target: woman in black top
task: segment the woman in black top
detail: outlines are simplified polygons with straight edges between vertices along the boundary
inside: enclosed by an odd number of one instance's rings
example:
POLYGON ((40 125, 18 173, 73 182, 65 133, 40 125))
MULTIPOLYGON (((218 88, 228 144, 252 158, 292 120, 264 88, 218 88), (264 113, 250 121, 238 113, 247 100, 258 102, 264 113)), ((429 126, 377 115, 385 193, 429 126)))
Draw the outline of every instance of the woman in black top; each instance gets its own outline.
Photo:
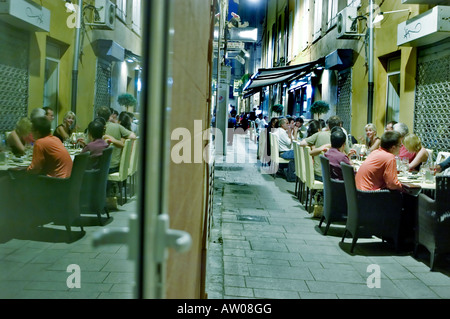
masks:
POLYGON ((74 112, 70 111, 68 111, 65 115, 63 121, 63 123, 57 126, 53 134, 53 135, 57 137, 64 143, 64 141, 70 138, 72 133, 74 132, 76 125, 76 117, 74 112))

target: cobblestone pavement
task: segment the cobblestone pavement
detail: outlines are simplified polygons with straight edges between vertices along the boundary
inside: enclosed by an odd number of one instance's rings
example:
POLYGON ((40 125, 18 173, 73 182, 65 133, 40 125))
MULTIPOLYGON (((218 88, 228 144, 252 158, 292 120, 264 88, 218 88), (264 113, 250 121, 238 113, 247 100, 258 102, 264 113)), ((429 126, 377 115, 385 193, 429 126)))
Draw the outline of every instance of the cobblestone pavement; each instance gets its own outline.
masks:
POLYGON ((411 252, 396 253, 393 247, 377 238, 358 240, 354 253, 350 253, 350 239, 340 243, 345 225, 332 225, 326 237, 318 227, 319 220, 307 212, 294 195, 294 183, 288 183, 282 175, 273 176, 261 173, 261 166, 256 161, 256 144, 245 135, 238 135, 233 146, 228 146, 226 158, 216 158, 213 222, 208 250, 207 273, 207 293, 209 299, 242 298, 299 299, 336 299, 367 298, 435 299, 450 298, 450 259, 443 259, 432 273, 428 268, 429 255, 425 248, 421 249, 417 259, 413 258, 411 252))

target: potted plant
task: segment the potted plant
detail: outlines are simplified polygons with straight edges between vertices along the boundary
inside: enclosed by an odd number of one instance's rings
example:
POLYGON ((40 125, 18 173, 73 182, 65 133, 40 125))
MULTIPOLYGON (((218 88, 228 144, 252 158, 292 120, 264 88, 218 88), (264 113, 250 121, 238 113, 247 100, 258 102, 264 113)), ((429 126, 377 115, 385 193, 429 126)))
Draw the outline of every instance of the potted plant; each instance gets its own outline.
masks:
POLYGON ((274 104, 271 108, 272 113, 278 114, 276 115, 279 116, 283 113, 283 111, 284 108, 282 104, 274 104))
POLYGON ((126 111, 131 112, 133 112, 137 102, 136 98, 132 95, 128 93, 124 93, 124 94, 119 95, 117 100, 120 105, 124 107, 125 107, 126 111))
POLYGON ((318 119, 320 118, 320 114, 324 114, 328 112, 330 108, 329 104, 327 102, 319 100, 320 101, 315 101, 311 106, 310 111, 312 114, 316 114, 318 115, 318 119))

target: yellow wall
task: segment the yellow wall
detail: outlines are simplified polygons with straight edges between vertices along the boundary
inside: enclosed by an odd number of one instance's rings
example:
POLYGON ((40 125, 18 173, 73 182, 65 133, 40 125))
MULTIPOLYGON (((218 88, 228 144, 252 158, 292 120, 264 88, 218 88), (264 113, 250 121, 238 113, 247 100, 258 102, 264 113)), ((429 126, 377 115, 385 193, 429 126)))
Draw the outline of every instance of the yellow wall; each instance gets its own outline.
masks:
MULTIPOLYGON (((67 22, 70 21, 71 13, 66 12, 65 3, 59 0, 41 1, 33 0, 38 4, 43 6, 49 10, 51 15, 50 32, 38 32, 31 35, 30 57, 29 113, 34 108, 43 106, 43 97, 45 69, 46 45, 47 41, 53 41, 60 45, 61 51, 60 70, 59 74, 58 123, 62 122, 64 114, 71 109, 73 58, 74 54, 75 28, 70 28, 67 22)), ((78 65, 78 87, 76 113, 78 129, 82 132, 94 117, 93 110, 95 94, 95 83, 97 58, 93 50, 92 43, 98 39, 112 39, 120 45, 138 55, 142 54, 142 45, 140 36, 133 32, 117 18, 114 31, 93 29, 86 25, 86 31, 82 37, 81 58, 78 65)), ((84 1, 84 4, 94 4, 94 0, 84 1)), ((128 76, 134 76, 133 70, 129 69, 128 76)), ((118 105, 114 99, 111 106, 118 105)), ((126 85, 123 90, 126 91, 126 85)))
MULTIPOLYGON (((423 6, 411 5, 413 6, 400 5, 399 3, 385 2, 381 8, 376 11, 389 11, 405 9, 409 7, 411 12, 408 18, 408 12, 395 13, 386 15, 384 20, 374 26, 374 93, 372 121, 376 126, 380 137, 384 131, 386 111, 387 75, 386 61, 389 57, 398 56, 401 58, 400 76, 401 83, 400 90, 400 109, 399 120, 412 128, 414 117, 414 101, 416 64, 417 62, 416 48, 402 47, 397 47, 397 25, 427 9, 423 6)), ((364 127, 367 122, 367 109, 368 73, 363 42, 360 38, 357 58, 353 67, 352 86, 352 132, 355 137, 359 137, 364 135, 364 127)))

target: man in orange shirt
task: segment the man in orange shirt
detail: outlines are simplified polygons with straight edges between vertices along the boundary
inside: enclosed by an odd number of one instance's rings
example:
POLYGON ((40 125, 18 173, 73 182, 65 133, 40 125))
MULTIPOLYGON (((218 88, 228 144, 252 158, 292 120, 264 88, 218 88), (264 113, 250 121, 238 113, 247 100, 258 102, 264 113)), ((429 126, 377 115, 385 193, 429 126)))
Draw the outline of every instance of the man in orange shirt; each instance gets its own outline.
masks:
POLYGON ((69 153, 62 143, 60 139, 52 135, 51 134, 51 122, 45 117, 41 117, 33 120, 32 130, 36 141, 33 148, 33 154, 32 161, 27 170, 29 173, 36 174, 42 174, 53 177, 62 178, 68 178, 71 174, 73 163, 69 153))
POLYGON ((384 189, 397 190, 402 191, 402 185, 397 177, 397 169, 395 155, 397 155, 402 145, 401 142, 401 137, 399 133, 394 131, 389 131, 382 134, 380 148, 372 151, 357 172, 355 179, 357 189, 367 191, 384 189))

